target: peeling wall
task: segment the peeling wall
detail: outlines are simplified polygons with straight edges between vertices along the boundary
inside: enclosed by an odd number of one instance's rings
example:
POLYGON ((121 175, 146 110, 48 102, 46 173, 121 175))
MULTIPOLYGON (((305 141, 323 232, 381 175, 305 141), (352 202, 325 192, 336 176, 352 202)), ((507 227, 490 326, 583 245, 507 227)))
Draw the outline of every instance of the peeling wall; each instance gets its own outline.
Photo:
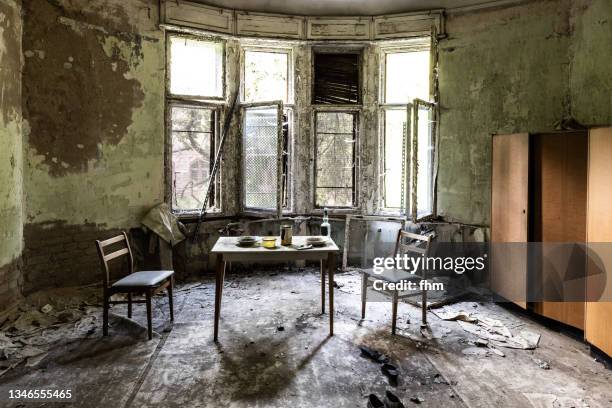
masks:
POLYGON ((572 41, 571 82, 572 114, 581 123, 592 125, 612 125, 612 2, 605 0, 580 0, 573 2, 572 17, 573 34, 572 41))
MULTIPOLYGON (((23 96, 25 135, 26 230, 43 232, 50 222, 69 236, 96 229, 102 238, 116 228, 126 229, 138 225, 141 217, 149 208, 163 201, 165 48, 162 33, 157 29, 158 5, 156 0, 35 0, 24 0, 24 29, 23 46, 24 64, 23 96)), ((58 272, 57 281, 78 282, 70 271, 58 272)), ((26 239, 26 266, 36 249, 27 246, 30 240, 26 239)), ((36 287, 35 278, 26 274, 26 288, 36 287)), ((89 242, 92 250, 86 252, 95 257, 93 242, 89 242)), ((98 275, 97 267, 90 276, 98 275)), ((86 277, 88 270, 79 274, 86 277)))
POLYGON ((440 88, 442 115, 441 120, 440 165, 438 184, 438 212, 448 220, 488 225, 490 213, 490 164, 491 133, 542 132, 554 130, 554 124, 563 118, 572 117, 585 126, 612 125, 612 48, 612 3, 607 0, 545 0, 506 8, 447 16, 448 39, 440 42, 440 88))
POLYGON ((0 310, 9 305, 19 298, 21 291, 21 257, 23 246, 23 217, 22 126, 21 91, 21 41, 22 33, 21 0, 0 0, 0 146, 0 310))

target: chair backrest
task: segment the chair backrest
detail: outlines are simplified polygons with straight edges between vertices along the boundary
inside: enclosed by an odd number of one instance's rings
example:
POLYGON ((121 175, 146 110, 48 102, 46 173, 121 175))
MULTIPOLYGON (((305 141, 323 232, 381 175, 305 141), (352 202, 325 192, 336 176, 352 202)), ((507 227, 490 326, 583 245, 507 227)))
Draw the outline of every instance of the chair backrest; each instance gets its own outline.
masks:
POLYGON ((432 236, 430 235, 422 235, 408 232, 401 229, 398 232, 395 249, 395 255, 403 256, 404 254, 408 254, 410 256, 428 256, 430 251, 432 236))
POLYGON ((109 287, 109 269, 108 262, 117 258, 124 256, 128 256, 128 266, 130 274, 134 272, 133 263, 133 257, 126 232, 123 230, 122 234, 116 236, 102 241, 96 239, 96 244, 103 270, 103 280, 104 288, 109 287), (105 254, 105 248, 114 244, 123 244, 124 246, 120 249, 115 250, 105 254))

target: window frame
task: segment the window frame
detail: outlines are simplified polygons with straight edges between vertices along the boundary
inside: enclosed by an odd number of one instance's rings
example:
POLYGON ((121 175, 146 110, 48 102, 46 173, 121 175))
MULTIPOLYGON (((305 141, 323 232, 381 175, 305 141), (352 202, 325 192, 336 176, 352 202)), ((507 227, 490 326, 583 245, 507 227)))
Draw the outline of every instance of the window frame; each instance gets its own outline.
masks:
POLYGON ((168 31, 165 38, 166 42, 165 52, 166 56, 166 86, 165 84, 166 99, 177 99, 185 101, 216 101, 225 103, 227 97, 226 90, 227 86, 226 82, 227 62, 227 47, 226 40, 216 37, 208 37, 172 31, 168 31), (215 43, 220 44, 222 48, 222 53, 221 57, 222 61, 221 74, 221 96, 191 95, 173 94, 171 91, 171 38, 174 37, 197 41, 215 43))
POLYGON ((387 57, 388 54, 413 52, 430 51, 429 94, 429 99, 432 99, 433 92, 432 73, 434 68, 431 62, 432 60, 431 55, 434 51, 431 42, 431 36, 421 37, 408 41, 403 41, 398 44, 380 46, 380 53, 381 57, 379 63, 379 104, 381 107, 389 105, 388 106, 412 103, 414 101, 410 100, 403 102, 386 102, 386 89, 387 73, 386 75, 387 57))
POLYGON ((343 106, 322 104, 313 109, 312 136, 313 156, 312 201, 313 209, 317 212, 321 211, 326 208, 335 213, 347 212, 353 212, 359 209, 360 202, 359 197, 359 178, 360 174, 359 169, 360 155, 359 140, 359 129, 361 117, 361 109, 353 105, 349 105, 343 106), (317 202, 317 171, 317 149, 318 145, 317 128, 317 116, 321 113, 340 113, 351 114, 353 117, 353 165, 352 180, 352 206, 340 206, 320 205, 317 202))
POLYGON ((436 201, 437 197, 436 188, 436 166, 438 150, 437 147, 437 131, 438 121, 437 123, 439 105, 433 102, 425 101, 417 98, 413 100, 412 117, 412 189, 411 193, 412 199, 411 217, 413 222, 418 222, 435 216, 436 212, 436 201), (431 134, 433 150, 432 158, 431 175, 432 191, 430 192, 431 208, 431 212, 419 215, 418 212, 418 178, 419 174, 418 157, 418 151, 419 147, 418 138, 418 121, 419 106, 423 106, 428 108, 432 117, 432 125, 431 134))
POLYGON ((377 213, 384 215, 393 215, 408 216, 411 212, 412 203, 411 196, 412 191, 411 186, 411 178, 413 169, 412 160, 412 115, 413 103, 406 104, 387 104, 379 108, 379 134, 378 155, 379 153, 378 168, 379 185, 378 194, 378 208, 377 213), (404 134, 402 143, 404 147, 403 156, 407 163, 404 168, 402 191, 403 194, 402 201, 403 206, 398 210, 385 206, 386 194, 386 183, 385 179, 386 175, 386 112, 392 110, 405 111, 406 117, 406 130, 404 134))
MULTIPOLYGON (((283 120, 284 110, 282 100, 276 101, 267 101, 248 103, 244 103, 240 105, 241 116, 240 143, 241 144, 240 151, 240 211, 242 215, 250 215, 257 216, 275 214, 277 218, 281 217, 283 213, 282 199, 283 143, 283 120), (277 138, 277 146, 276 205, 275 209, 256 207, 247 207, 246 202, 246 180, 245 176, 246 158, 245 150, 246 110, 250 108, 259 108, 274 107, 275 105, 277 109, 277 125, 278 129, 277 138)), ((291 167, 288 163, 288 168, 290 171, 291 167)))
MULTIPOLYGON (((174 191, 173 174, 174 169, 173 167, 172 118, 172 107, 179 107, 211 110, 213 115, 213 131, 214 145, 210 147, 211 153, 211 170, 214 163, 219 143, 220 133, 220 126, 219 119, 221 116, 222 106, 205 102, 188 101, 166 98, 165 119, 166 140, 165 147, 165 170, 166 188, 165 201, 169 206, 173 214, 181 218, 190 218, 200 213, 201 209, 183 210, 173 208, 173 195, 174 191)), ((222 170, 220 167, 215 178, 212 192, 208 202, 207 212, 217 214, 222 212, 221 176, 222 170)))
POLYGON ((386 102, 387 60, 387 54, 429 51, 430 55, 429 80, 429 100, 433 100, 435 93, 435 79, 434 74, 435 66, 435 45, 432 35, 380 46, 379 75, 379 95, 378 99, 379 125, 378 172, 379 177, 378 190, 378 204, 377 213, 387 215, 401 215, 411 219, 414 223, 435 215, 437 194, 435 186, 435 168, 438 154, 436 133, 439 107, 436 103, 416 98, 405 103, 386 102), (407 116, 406 156, 410 161, 406 168, 404 191, 404 202, 405 208, 401 211, 395 211, 384 207, 385 198, 384 167, 385 112, 389 109, 396 109, 403 106, 409 109, 407 116), (419 124, 415 120, 415 114, 418 115, 418 107, 416 103, 430 105, 434 108, 433 131, 434 155, 433 170, 432 213, 418 217, 417 197, 418 163, 418 131, 414 126, 419 124))
POLYGON ((240 68, 240 98, 241 104, 257 103, 267 101, 246 101, 246 83, 245 79, 246 75, 246 53, 249 52, 275 53, 287 55, 287 84, 286 95, 287 101, 283 101, 283 105, 286 107, 293 107, 295 102, 294 71, 295 64, 293 59, 294 57, 293 48, 289 47, 272 47, 247 44, 241 45, 240 68))

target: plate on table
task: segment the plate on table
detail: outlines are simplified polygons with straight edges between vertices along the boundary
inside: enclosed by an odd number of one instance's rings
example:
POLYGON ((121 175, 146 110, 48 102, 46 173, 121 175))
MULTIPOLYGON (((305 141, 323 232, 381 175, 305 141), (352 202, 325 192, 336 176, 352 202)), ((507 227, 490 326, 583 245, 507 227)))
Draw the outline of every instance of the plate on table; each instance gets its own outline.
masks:
POLYGON ((253 236, 241 236, 243 237, 239 237, 236 244, 241 247, 249 247, 253 246, 258 242, 258 238, 253 236))
POLYGON ((316 236, 314 237, 309 237, 305 240, 307 245, 311 245, 314 247, 321 247, 326 246, 328 241, 327 237, 316 236))

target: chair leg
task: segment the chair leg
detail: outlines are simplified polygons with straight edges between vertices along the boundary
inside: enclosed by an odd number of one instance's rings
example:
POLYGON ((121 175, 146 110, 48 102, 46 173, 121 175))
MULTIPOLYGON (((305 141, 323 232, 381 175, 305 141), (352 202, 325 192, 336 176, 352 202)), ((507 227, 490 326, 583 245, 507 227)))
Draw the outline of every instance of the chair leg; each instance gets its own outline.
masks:
POLYGON ((167 287, 169 303, 170 313, 170 321, 174 321, 173 301, 173 277, 170 277, 169 286, 167 287))
POLYGON ((146 296, 146 301, 147 321, 148 337, 150 341, 152 338, 152 302, 151 291, 147 289, 146 296))
POLYGON ((366 314, 367 293, 367 286, 368 278, 366 274, 362 272, 362 282, 361 295, 362 307, 361 314, 361 318, 364 319, 366 314))
POLYGON ((108 297, 106 293, 104 293, 103 300, 103 336, 108 336, 108 321, 109 315, 108 317, 109 311, 109 295, 108 297))
POLYGON ((394 290, 392 300, 392 334, 395 335, 396 331, 397 307, 398 309, 398 292, 394 290))
MULTIPOLYGON (((422 325, 427 325, 427 290, 425 289, 426 285, 424 285, 422 291, 422 325)), ((425 282, 427 277, 425 271, 423 271, 422 278, 425 282)))
POLYGON ((127 314, 128 318, 132 318, 132 294, 131 292, 127 294, 128 302, 128 310, 127 314))

